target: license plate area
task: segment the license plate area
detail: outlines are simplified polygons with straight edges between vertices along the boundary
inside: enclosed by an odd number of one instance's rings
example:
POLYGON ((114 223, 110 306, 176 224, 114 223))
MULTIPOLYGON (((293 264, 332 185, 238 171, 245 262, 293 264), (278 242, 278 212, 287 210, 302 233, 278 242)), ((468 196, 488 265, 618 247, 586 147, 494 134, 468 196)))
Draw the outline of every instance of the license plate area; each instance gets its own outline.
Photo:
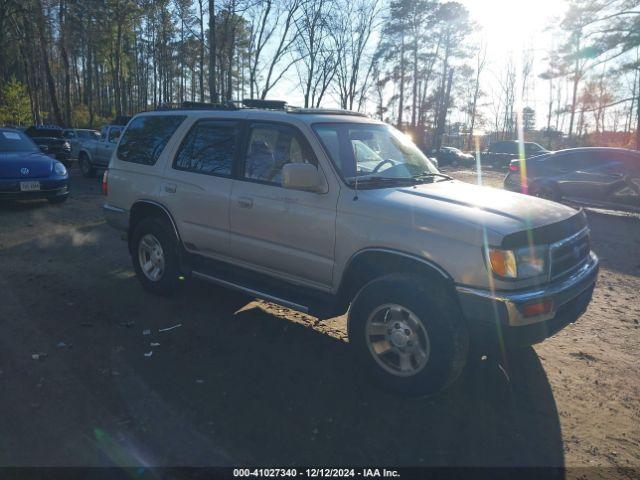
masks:
POLYGON ((39 191, 40 189, 40 182, 38 181, 22 181, 24 182, 20 182, 20 191, 26 192, 29 191, 39 191))

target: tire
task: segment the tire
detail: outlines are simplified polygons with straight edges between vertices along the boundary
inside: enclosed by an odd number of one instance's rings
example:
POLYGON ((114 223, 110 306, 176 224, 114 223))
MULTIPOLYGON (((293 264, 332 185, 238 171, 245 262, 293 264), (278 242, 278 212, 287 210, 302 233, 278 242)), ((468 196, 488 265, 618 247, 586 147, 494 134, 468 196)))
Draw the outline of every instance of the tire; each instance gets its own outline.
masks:
POLYGON ((391 274, 376 279, 367 284, 358 294, 351 306, 348 319, 349 341, 357 358, 370 374, 375 382, 384 388, 409 395, 434 395, 443 391, 457 379, 465 366, 469 345, 469 337, 457 300, 447 285, 438 280, 434 281, 425 276, 404 274, 391 274), (388 350, 383 354, 375 354, 376 350, 381 351, 388 350))
POLYGON ((69 195, 64 195, 64 196, 48 198, 49 203, 54 204, 59 204, 63 203, 67 200, 68 196, 69 195))
POLYGON ((83 177, 88 178, 94 178, 96 174, 95 168, 90 162, 86 154, 81 154, 78 161, 81 173, 82 173, 83 177))
POLYGON ((132 238, 132 262, 137 277, 145 290, 160 296, 168 296, 176 292, 179 287, 181 274, 178 241, 174 232, 168 222, 158 216, 151 216, 140 221, 134 231, 132 238), (146 259, 145 266, 142 264, 146 259))

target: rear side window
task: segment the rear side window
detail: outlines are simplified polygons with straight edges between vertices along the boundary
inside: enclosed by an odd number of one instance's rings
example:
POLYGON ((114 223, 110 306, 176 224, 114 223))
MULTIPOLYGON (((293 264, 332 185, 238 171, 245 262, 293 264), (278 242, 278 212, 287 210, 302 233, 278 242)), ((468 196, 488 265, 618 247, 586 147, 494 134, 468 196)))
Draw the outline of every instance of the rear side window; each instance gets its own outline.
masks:
POLYGON ((211 175, 231 176, 233 162, 237 151, 240 132, 238 123, 233 121, 203 120, 196 123, 184 139, 176 155, 173 167, 178 170, 182 170, 211 175))
POLYGON ((147 165, 154 165, 158 159, 171 137, 186 117, 182 116, 170 115, 172 116, 141 116, 132 120, 125 132, 121 141, 118 147, 117 154, 118 158, 123 161, 147 165))

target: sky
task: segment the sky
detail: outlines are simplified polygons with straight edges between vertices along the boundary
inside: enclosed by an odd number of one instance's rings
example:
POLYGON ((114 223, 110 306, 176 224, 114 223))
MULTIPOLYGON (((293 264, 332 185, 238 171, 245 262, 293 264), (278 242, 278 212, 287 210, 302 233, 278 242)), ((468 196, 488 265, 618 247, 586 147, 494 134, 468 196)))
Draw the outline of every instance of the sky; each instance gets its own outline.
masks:
MULTIPOLYGON (((477 43, 481 41, 487 46, 487 64, 481 81, 488 96, 485 101, 490 100, 490 90, 498 87, 497 80, 504 66, 505 59, 512 55, 515 62, 520 61, 523 50, 530 49, 533 57, 533 71, 531 77, 531 85, 523 105, 532 107, 536 112, 536 122, 539 127, 546 125, 546 116, 548 93, 548 85, 537 78, 546 68, 546 55, 553 42, 553 34, 546 28, 551 24, 553 19, 561 18, 567 7, 566 0, 458 0, 467 7, 470 13, 470 18, 477 23, 480 28, 478 32, 473 34, 472 41, 477 43)), ((296 83, 298 77, 293 67, 284 81, 273 90, 270 97, 286 100, 293 105, 299 105, 304 102, 296 83)), ((325 107, 338 107, 337 99, 330 95, 322 102, 325 107)), ((461 120, 454 112, 451 117, 451 121, 461 120)))
POLYGON ((537 126, 546 125, 545 113, 548 107, 548 84, 537 77, 546 70, 546 59, 548 52, 554 43, 554 35, 547 28, 563 16, 568 4, 563 0, 458 0, 469 9, 471 19, 478 23, 480 30, 476 36, 475 41, 483 40, 487 47, 487 61, 486 72, 481 80, 483 87, 487 93, 493 88, 498 88, 497 80, 504 66, 504 60, 511 56, 517 64, 521 65, 523 51, 528 50, 532 53, 533 69, 530 79, 530 87, 523 101, 523 106, 531 106, 536 112, 537 126))

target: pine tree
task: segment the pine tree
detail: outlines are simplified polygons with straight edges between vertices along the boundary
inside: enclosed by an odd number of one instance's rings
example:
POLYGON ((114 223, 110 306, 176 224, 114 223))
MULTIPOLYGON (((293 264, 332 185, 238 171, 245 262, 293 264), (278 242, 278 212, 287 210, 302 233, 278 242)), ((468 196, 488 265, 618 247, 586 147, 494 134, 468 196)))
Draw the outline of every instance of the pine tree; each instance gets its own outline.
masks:
POLYGON ((25 125, 31 122, 31 112, 29 96, 26 87, 13 76, 10 81, 6 83, 2 89, 0 104, 0 122, 5 124, 18 126, 25 125))

